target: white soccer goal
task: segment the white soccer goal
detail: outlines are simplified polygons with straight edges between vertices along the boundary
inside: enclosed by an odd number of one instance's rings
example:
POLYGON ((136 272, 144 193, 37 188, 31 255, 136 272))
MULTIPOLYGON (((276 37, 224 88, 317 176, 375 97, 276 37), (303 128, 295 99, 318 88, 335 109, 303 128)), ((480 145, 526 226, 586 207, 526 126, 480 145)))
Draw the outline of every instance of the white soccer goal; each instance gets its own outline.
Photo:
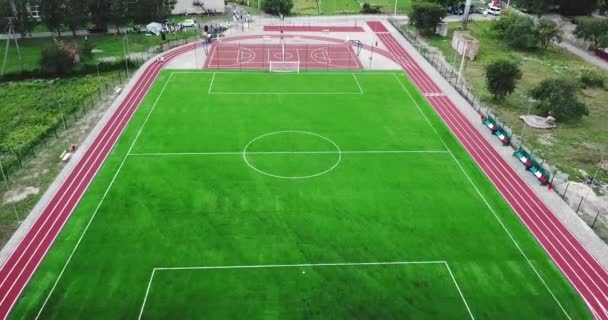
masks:
POLYGON ((269 69, 271 73, 276 72, 294 72, 299 73, 300 67, 300 62, 298 61, 270 61, 269 64, 270 69, 269 69))

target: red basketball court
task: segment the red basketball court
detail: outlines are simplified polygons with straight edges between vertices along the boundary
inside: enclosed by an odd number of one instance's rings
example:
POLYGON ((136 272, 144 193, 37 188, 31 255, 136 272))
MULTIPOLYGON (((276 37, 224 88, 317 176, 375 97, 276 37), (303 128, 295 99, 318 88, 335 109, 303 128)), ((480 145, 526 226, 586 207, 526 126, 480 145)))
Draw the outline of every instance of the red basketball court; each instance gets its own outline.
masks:
POLYGON ((269 69, 271 62, 299 62, 299 70, 361 70, 362 66, 353 49, 349 44, 287 44, 283 45, 279 44, 247 44, 215 42, 211 46, 208 57, 203 68, 208 69, 269 69))

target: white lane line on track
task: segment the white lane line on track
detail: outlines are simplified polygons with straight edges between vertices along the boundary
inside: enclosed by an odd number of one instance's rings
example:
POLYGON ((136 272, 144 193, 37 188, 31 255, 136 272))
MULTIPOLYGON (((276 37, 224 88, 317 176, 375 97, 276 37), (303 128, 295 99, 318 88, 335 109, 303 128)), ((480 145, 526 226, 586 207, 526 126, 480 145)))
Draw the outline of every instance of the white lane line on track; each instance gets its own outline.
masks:
MULTIPOLYGON (((555 236, 552 229, 544 223, 544 217, 539 217, 537 212, 531 207, 529 202, 534 200, 520 202, 517 197, 517 194, 514 195, 510 190, 520 190, 511 184, 512 177, 506 177, 502 172, 507 168, 503 167, 496 170, 488 171, 484 168, 482 168, 487 174, 491 174, 495 176, 500 175, 501 179, 498 180, 498 184, 504 188, 504 191, 498 188, 500 193, 507 199, 512 199, 516 204, 510 204, 516 212, 522 212, 520 215, 523 221, 528 227, 532 226, 538 230, 539 234, 533 233, 537 240, 549 255, 557 260, 561 260, 562 262, 555 261, 566 277, 570 279, 572 276, 564 271, 562 263, 570 269, 572 273, 580 282, 598 304, 598 307, 606 314, 605 308, 598 300, 593 290, 589 287, 587 282, 580 275, 581 272, 574 268, 571 263, 573 261, 575 265, 579 267, 588 279, 599 291, 606 300, 605 294, 602 294, 603 290, 588 273, 586 268, 580 265, 578 259, 574 257, 568 247, 564 245, 559 237, 555 236), (532 213, 544 227, 544 229, 537 224, 537 220, 532 217, 532 213), (553 236, 553 240, 547 236, 547 232, 553 236), (563 252, 571 258, 564 257, 563 252), (556 246, 555 242, 556 240, 560 247, 556 246), (547 242, 543 242, 540 238, 543 238, 547 242), (524 221, 527 218, 529 222, 524 221), (502 181, 506 181, 507 185, 502 181), (555 252, 552 255, 551 251, 555 252)), ((460 129, 456 129, 460 135, 467 135, 467 128, 462 127, 462 123, 455 119, 452 114, 448 115, 450 123, 459 123, 454 124, 455 128, 460 125, 460 129)), ((487 154, 489 150, 477 152, 472 144, 470 152, 478 157, 482 157, 487 154)), ((497 162, 501 159, 493 158, 490 162, 497 162)), ((469 135, 466 139, 475 139, 469 135)), ((581 259, 586 260, 581 254, 581 259)), ((466 145, 471 145, 467 141, 466 145)), ((577 286, 574 282, 575 289, 577 286)), ((481 136, 477 138, 483 139, 481 136)))
MULTIPOLYGON (((131 115, 132 116, 148 91, 151 87, 154 81, 163 67, 152 66, 152 68, 145 71, 140 78, 141 79, 150 69, 152 76, 146 79, 143 86, 139 86, 134 92, 140 92, 140 94, 133 94, 138 99, 132 100, 131 108, 126 108, 124 109, 132 110, 131 115)), ((82 233, 77 243, 56 280, 51 290, 47 296, 36 317, 36 319, 40 316, 51 295, 56 287, 64 272, 72 258, 85 234, 88 229, 111 186, 110 184, 103 197, 82 233)), ((190 46, 188 46, 169 53, 169 60, 180 54, 189 50, 190 46)), ((111 182, 111 185, 113 183, 124 162, 124 158, 111 182)), ((122 127, 121 134, 127 126, 128 121, 122 127)), ((163 87, 163 91, 172 75, 172 73, 163 87)), ((116 142, 120 136, 120 133, 115 140, 116 142)), ((108 150, 106 157, 111 153, 108 150)), ((141 132, 142 127, 138 133, 138 137, 141 132)), ((155 105, 160 97, 160 94, 155 103, 155 105)), ((102 165, 100 164, 97 170, 99 170, 102 165)), ((131 150, 133 144, 132 144, 129 150, 131 150)), ((84 194, 83 190, 80 196, 84 194)), ((92 180, 92 177, 89 182, 89 184, 92 180)))
MULTIPOLYGON (((18 274, 16 278, 13 278, 13 282, 10 288, 6 292, 3 298, 0 302, 1 306, 11 292, 14 286, 20 279, 24 271, 26 271, 29 264, 38 252, 38 250, 44 242, 49 234, 53 229, 58 221, 62 216, 66 207, 70 202, 75 194, 72 192, 71 195, 64 206, 59 213, 60 214, 55 215, 55 219, 51 222, 51 226, 47 228, 47 232, 43 235, 43 239, 39 241, 33 253, 26 262, 26 266, 22 268, 20 273, 18 274)), ((11 269, 3 280, 2 284, 0 286, 1 287, 12 273, 14 269, 20 262, 24 254, 28 251, 34 240, 37 240, 38 235, 42 228, 46 223, 53 215, 49 214, 42 223, 42 226, 37 230, 35 235, 31 238, 25 249, 21 253, 18 259, 13 265, 11 269)), ((57 207, 61 202, 63 198, 69 191, 75 191, 79 190, 81 185, 83 181, 79 181, 79 182, 75 190, 70 188, 76 179, 72 179, 69 184, 67 188, 62 188, 66 185, 62 185, 58 191, 51 199, 47 205, 43 210, 44 213, 48 209, 54 198, 58 195, 61 190, 65 190, 61 195, 61 197, 56 202, 50 212, 54 212, 57 207)), ((120 123, 123 119, 125 114, 128 114, 128 110, 124 114, 125 109, 121 109, 118 113, 116 117, 112 116, 112 121, 108 128, 112 128, 117 122, 120 123)), ((102 137, 100 141, 93 146, 93 152, 90 153, 90 155, 95 154, 94 150, 96 150, 100 146, 102 146, 102 150, 107 147, 107 143, 103 144, 105 138, 110 131, 104 131, 100 137, 102 137)), ((89 156, 80 161, 84 164, 76 171, 72 171, 68 177, 68 178, 74 175, 79 176, 86 164, 91 158, 91 156, 89 156)), ((93 162, 96 163, 102 153, 100 153, 94 158, 93 162)), ((85 173, 85 177, 91 172, 92 166, 90 166, 85 173)), ((58 233, 58 231, 52 238, 53 242, 56 237, 58 233)), ((21 242, 13 253, 14 254, 21 245, 21 242)), ((111 136, 114 134, 117 128, 114 129, 111 134, 111 136)), ((12 258, 12 253, 7 262, 12 258)), ((86 188, 90 182, 90 180, 86 184, 86 188)), ((61 225, 65 224, 66 218, 61 225)), ((40 261, 36 264, 36 267, 39 265, 40 261)), ((45 255, 48 250, 48 246, 45 252, 45 255)), ((78 201, 80 198, 78 196, 78 201)), ((31 275, 27 278, 31 277, 31 275)))

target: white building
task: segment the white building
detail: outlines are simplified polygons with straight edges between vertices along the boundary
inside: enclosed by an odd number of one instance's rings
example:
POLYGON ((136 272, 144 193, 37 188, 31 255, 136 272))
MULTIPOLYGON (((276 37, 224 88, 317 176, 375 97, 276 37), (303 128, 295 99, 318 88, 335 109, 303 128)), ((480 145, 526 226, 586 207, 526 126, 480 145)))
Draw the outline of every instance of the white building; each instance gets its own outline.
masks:
POLYGON ((176 0, 171 13, 179 15, 186 14, 203 14, 209 12, 223 13, 225 9, 225 5, 224 0, 176 0))

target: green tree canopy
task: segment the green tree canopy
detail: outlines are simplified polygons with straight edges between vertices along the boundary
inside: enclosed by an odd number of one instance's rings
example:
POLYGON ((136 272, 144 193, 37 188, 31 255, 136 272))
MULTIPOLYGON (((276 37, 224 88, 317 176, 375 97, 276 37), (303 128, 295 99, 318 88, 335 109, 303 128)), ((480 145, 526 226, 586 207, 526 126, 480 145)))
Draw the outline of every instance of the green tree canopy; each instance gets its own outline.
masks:
POLYGON ((494 30, 496 30, 501 38, 510 46, 517 49, 531 49, 537 47, 538 43, 538 39, 536 35, 536 30, 534 21, 529 16, 518 14, 509 14, 496 21, 493 26, 494 30))
POLYGON ((608 19, 596 18, 583 18, 578 21, 579 22, 575 30, 574 34, 578 37, 591 42, 594 48, 602 48, 608 46, 608 19))
POLYGON ((289 15, 293 7, 293 0, 264 0, 261 4, 262 10, 267 13, 271 14, 280 15, 278 14, 289 15))
POLYGON ((436 25, 441 22, 443 18, 447 15, 445 8, 439 4, 431 2, 415 2, 412 7, 412 10, 410 14, 410 23, 419 30, 422 34, 426 35, 430 35, 434 33, 436 25))
POLYGON ((486 81, 488 89, 493 95, 495 100, 500 99, 513 92, 516 87, 516 81, 522 78, 522 73, 517 64, 505 59, 500 59, 486 66, 486 81))
POLYGON ((578 87, 575 81, 568 79, 556 78, 558 79, 547 79, 538 84, 531 92, 532 97, 537 101, 536 108, 545 115, 550 115, 559 120, 563 121, 574 120, 578 120, 589 113, 587 106, 578 100, 578 87))
POLYGON ((546 49, 552 41, 561 42, 562 38, 562 32, 558 25, 554 22, 550 20, 546 19, 540 19, 535 26, 535 32, 539 45, 542 49, 546 49))

